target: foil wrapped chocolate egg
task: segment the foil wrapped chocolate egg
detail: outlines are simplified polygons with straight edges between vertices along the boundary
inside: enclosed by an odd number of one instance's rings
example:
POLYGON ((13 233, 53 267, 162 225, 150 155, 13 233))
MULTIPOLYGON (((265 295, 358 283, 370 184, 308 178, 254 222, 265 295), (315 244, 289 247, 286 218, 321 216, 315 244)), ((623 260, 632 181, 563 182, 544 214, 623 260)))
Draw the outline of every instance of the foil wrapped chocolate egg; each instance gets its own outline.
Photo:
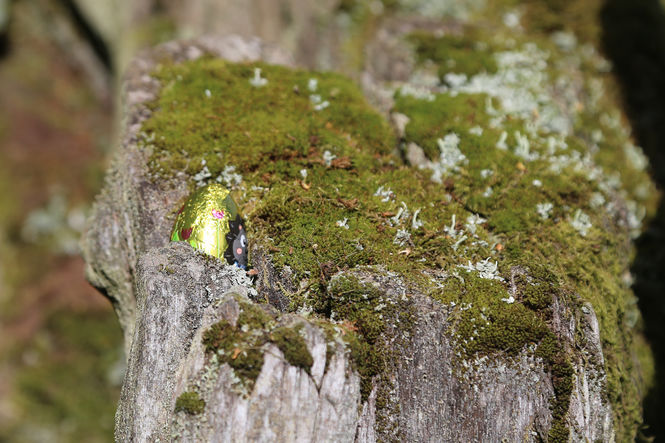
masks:
POLYGON ((224 259, 230 264, 234 264, 243 269, 247 269, 247 240, 244 223, 239 213, 238 207, 233 200, 228 189, 218 184, 210 184, 194 192, 180 209, 177 216, 171 236, 171 241, 186 241, 193 247, 213 256, 224 259))

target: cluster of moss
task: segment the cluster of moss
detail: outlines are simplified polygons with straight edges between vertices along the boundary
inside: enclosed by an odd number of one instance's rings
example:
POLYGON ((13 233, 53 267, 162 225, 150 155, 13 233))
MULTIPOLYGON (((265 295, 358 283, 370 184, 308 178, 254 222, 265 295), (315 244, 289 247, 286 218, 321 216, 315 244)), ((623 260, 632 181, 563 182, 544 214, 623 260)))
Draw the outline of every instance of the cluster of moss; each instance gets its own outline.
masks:
MULTIPOLYGON (((388 257, 389 269, 400 269, 406 273, 419 264, 413 257, 397 253, 402 249, 392 243, 397 229, 387 225, 387 220, 398 212, 402 200, 412 208, 422 207, 421 218, 439 219, 439 209, 428 205, 444 202, 444 197, 436 185, 427 180, 427 174, 408 167, 391 154, 395 143, 393 133, 383 118, 370 107, 353 84, 339 75, 314 73, 258 64, 238 65, 210 59, 203 59, 187 64, 164 67, 157 75, 165 85, 152 117, 143 127, 152 140, 152 167, 155 174, 180 170, 193 175, 200 171, 203 159, 213 178, 230 164, 243 176, 242 194, 236 192, 236 198, 245 208, 255 241, 266 242, 274 253, 273 259, 278 267, 289 265, 299 279, 310 279, 312 291, 324 292, 330 276, 339 270, 376 262, 377 257, 388 257), (314 111, 307 88, 310 77, 318 79, 318 93, 330 102, 330 106, 320 111, 314 111), (374 195, 379 184, 399 190, 398 200, 383 201, 374 195), (248 81, 255 67, 260 67, 269 84, 261 88, 253 88, 248 81), (336 156, 328 165, 323 158, 326 151, 336 156), (336 222, 347 218, 349 229, 337 226, 336 222), (204 89, 212 90, 210 99, 205 97, 204 89), (307 171, 306 179, 300 174, 303 169, 307 171)), ((427 241, 424 231, 412 239, 417 244, 427 241)), ((303 302, 296 294, 294 308, 303 302)))
POLYGON ((376 427, 379 435, 400 433, 394 418, 399 411, 399 405, 390 401, 390 392, 394 387, 389 375, 393 368, 396 358, 395 349, 387 346, 386 340, 390 329, 398 328, 398 334, 410 334, 413 326, 413 308, 408 299, 397 299, 388 297, 373 284, 361 282, 355 275, 339 275, 330 282, 327 293, 321 297, 322 305, 319 306, 319 313, 325 316, 344 320, 339 326, 343 333, 342 338, 349 350, 353 367, 361 377, 360 388, 361 402, 365 402, 375 387, 376 427))
POLYGON ((281 327, 272 331, 269 336, 271 341, 276 344, 279 349, 283 352, 285 358, 291 365, 305 369, 309 374, 313 363, 313 359, 310 352, 308 351, 306 343, 300 332, 302 328, 302 324, 292 327, 281 327))
POLYGON ((306 71, 293 71, 286 68, 261 64, 233 64, 217 59, 203 58, 187 64, 166 66, 155 74, 164 85, 159 100, 153 104, 154 114, 144 125, 144 132, 154 135, 151 165, 154 172, 170 174, 174 170, 184 171, 192 175, 198 173, 204 159, 213 177, 222 172, 225 166, 234 165, 248 183, 266 186, 281 180, 299 178, 298 170, 318 159, 320 165, 322 152, 335 146, 346 147, 344 129, 362 120, 366 129, 356 143, 374 147, 380 154, 389 152, 392 145, 386 123, 364 103, 358 90, 339 75, 331 74, 317 74, 318 84, 316 91, 331 103, 330 107, 319 112, 313 111, 307 81, 315 75, 306 71), (265 87, 252 87, 248 81, 253 77, 255 68, 260 68, 268 83, 265 87), (345 113, 331 112, 330 108, 345 108, 345 113))
MULTIPOLYGON (((406 96, 396 96, 395 110, 410 117, 404 142, 414 142, 423 147, 430 159, 437 159, 437 139, 453 131, 464 140, 460 147, 469 162, 442 183, 432 182, 429 171, 406 166, 393 152, 397 141, 384 119, 367 104, 355 86, 339 75, 287 69, 258 63, 236 64, 204 58, 190 63, 164 66, 155 74, 165 86, 144 129, 152 147, 151 168, 155 175, 167 175, 179 170, 194 176, 204 161, 213 178, 231 164, 244 179, 235 196, 247 216, 252 239, 271 249, 276 267, 290 266, 300 290, 289 295, 292 309, 311 308, 323 316, 346 322, 352 332, 347 339, 363 381, 363 399, 369 394, 371 378, 385 369, 386 355, 380 339, 386 328, 385 319, 375 313, 378 298, 374 291, 348 279, 330 281, 333 274, 362 265, 380 264, 441 301, 472 304, 472 309, 460 313, 455 328, 468 356, 479 353, 517 353, 531 343, 553 374, 557 396, 552 400, 555 419, 552 435, 567 436, 564 419, 571 387, 570 364, 548 327, 549 302, 555 290, 574 292, 592 303, 600 320, 610 398, 618 411, 617 428, 631 432, 637 419, 628 405, 640 401, 631 380, 631 332, 624 318, 632 294, 616 279, 628 266, 627 244, 627 233, 588 205, 591 194, 598 191, 598 185, 575 168, 564 168, 559 175, 551 172, 545 158, 525 163, 514 152, 495 148, 501 132, 525 131, 525 121, 508 118, 501 128, 491 128, 483 94, 436 95, 433 102, 406 96), (474 274, 446 279, 441 290, 424 271, 434 269, 457 273, 460 265, 489 257, 505 272, 516 265, 529 269, 537 283, 524 284, 519 298, 513 305, 500 301, 507 295, 504 283, 480 279, 474 274), (487 220, 461 248, 448 232, 463 229, 465 218, 478 214, 487 220), (584 238, 568 222, 569 208, 578 208, 590 213, 593 226, 584 238), (491 326, 471 341, 472 319, 481 312, 490 319, 491 326), (550 201, 555 205, 549 220, 541 220, 536 211, 536 203, 550 201), (248 82, 258 67, 268 84, 257 88, 248 82), (317 94, 330 105, 316 111, 311 96, 317 94), (398 231, 409 230, 409 239, 398 241, 398 231), (495 190, 493 199, 482 195, 489 185, 495 190), (414 229, 416 211, 424 226, 414 229), (479 125, 484 131, 472 136, 469 131, 479 125), (317 80, 316 92, 309 89, 312 77, 317 80), (495 173, 483 178, 485 168, 495 173), (545 267, 549 274, 538 274, 545 267)), ((267 329, 264 322, 244 330, 240 318, 237 327, 222 321, 206 334, 206 345, 248 379, 257 377, 263 360, 261 346, 271 337, 247 331, 267 329)), ((585 128, 567 139, 566 153, 586 152, 586 139, 592 128, 585 128)), ((429 46, 425 54, 437 54, 436 43, 444 45, 443 54, 459 43, 420 36, 429 46)), ((545 151, 541 142, 532 141, 534 151, 545 151)), ((291 343, 282 333, 273 336, 278 341, 291 343)))
POLYGON ((361 377, 361 399, 365 402, 372 389, 372 379, 376 376, 383 373, 386 367, 387 350, 382 341, 386 326, 385 322, 389 314, 380 312, 376 308, 383 300, 381 292, 376 288, 370 285, 363 285, 356 277, 343 276, 333 280, 324 299, 326 305, 323 311, 346 320, 349 324, 343 338, 349 347, 354 367, 361 377))
POLYGON ((176 400, 175 407, 175 412, 184 412, 191 415, 196 415, 200 414, 204 411, 205 407, 205 401, 201 399, 198 393, 194 391, 183 392, 176 400))
POLYGON ((276 327, 276 321, 262 306, 239 300, 240 312, 235 326, 225 320, 216 323, 206 330, 203 337, 203 343, 207 352, 216 354, 220 362, 229 364, 246 388, 250 392, 261 371, 264 361, 264 349, 266 344, 272 342, 281 350, 287 362, 294 366, 303 368, 309 373, 313 363, 313 359, 301 334, 302 324, 291 327, 276 327))
POLYGON ((469 76, 482 72, 496 73, 497 68, 492 48, 481 39, 469 32, 461 35, 452 35, 436 36, 428 32, 418 31, 408 35, 408 40, 414 45, 414 49, 417 59, 420 63, 430 61, 437 64, 439 77, 443 80, 446 73, 452 72, 465 74, 469 76))
POLYGON ((573 369, 563 344, 559 342, 556 335, 548 325, 552 315, 551 306, 555 297, 564 297, 557 278, 544 266, 532 266, 528 268, 517 268, 511 282, 516 290, 516 302, 511 304, 504 303, 510 296, 504 284, 496 280, 483 279, 469 272, 460 272, 459 277, 448 280, 443 288, 430 295, 443 303, 461 304, 461 309, 452 313, 450 327, 451 333, 457 336, 457 352, 465 358, 470 359, 477 355, 489 355, 499 352, 512 357, 528 349, 532 349, 535 356, 542 358, 546 369, 552 376, 555 397, 550 400, 553 419, 548 442, 568 441, 569 431, 565 420, 573 385, 573 369))

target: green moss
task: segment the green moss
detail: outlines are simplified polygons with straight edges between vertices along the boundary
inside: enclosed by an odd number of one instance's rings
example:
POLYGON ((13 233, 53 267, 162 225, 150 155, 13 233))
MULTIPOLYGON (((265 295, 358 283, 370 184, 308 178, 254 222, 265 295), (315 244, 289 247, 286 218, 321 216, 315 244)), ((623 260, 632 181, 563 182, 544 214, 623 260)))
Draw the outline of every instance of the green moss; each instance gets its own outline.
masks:
POLYGON ((574 372, 571 363, 566 360, 560 352, 553 361, 550 361, 550 367, 554 391, 554 399, 550 404, 550 409, 552 410, 553 420, 551 428, 548 435, 550 442, 568 442, 570 432, 567 427, 566 418, 569 408, 570 397, 572 392, 574 372))
POLYGON ((340 276, 332 281, 326 296, 327 305, 325 309, 335 318, 345 319, 345 333, 343 337, 349 348, 354 367, 361 377, 361 398, 364 402, 371 392, 373 377, 385 375, 392 352, 386 345, 386 320, 401 316, 401 332, 409 332, 412 324, 409 314, 410 310, 406 302, 397 303, 393 300, 387 300, 377 288, 369 284, 364 284, 355 277, 351 276, 340 276))
POLYGON ((494 73, 497 69, 492 49, 480 39, 473 35, 468 31, 461 35, 447 35, 438 37, 426 32, 415 32, 409 35, 408 39, 414 46, 414 51, 420 64, 429 60, 439 65, 438 72, 439 76, 443 80, 446 73, 450 72, 470 76, 483 72, 494 73))
POLYGON ((283 353, 286 360, 293 366, 304 368, 309 374, 313 363, 313 359, 308 349, 305 341, 300 332, 302 325, 298 325, 294 327, 283 327, 273 330, 270 335, 271 339, 283 353))
POLYGON ((361 397, 364 402, 372 391, 372 377, 382 373, 385 368, 385 347, 378 341, 385 327, 385 324, 379 313, 373 310, 380 300, 380 294, 376 288, 361 284, 355 277, 341 277, 333 281, 329 293, 329 308, 336 316, 349 320, 348 331, 343 337, 349 347, 353 363, 355 368, 361 376, 361 397))
MULTIPOLYGON (((426 180, 427 172, 416 172, 402 165, 391 155, 395 142, 392 131, 381 117, 368 106, 357 89, 347 80, 337 75, 291 71, 284 68, 261 65, 235 65, 216 60, 203 59, 189 64, 164 67, 157 75, 166 86, 159 100, 153 104, 154 113, 144 126, 152 150, 151 165, 154 174, 170 174, 180 170, 193 175, 200 171, 203 159, 214 178, 225 166, 234 165, 243 176, 244 192, 237 199, 241 205, 254 200, 244 211, 255 241, 267 243, 276 252, 272 258, 278 267, 289 265, 299 279, 310 279, 313 290, 324 292, 328 277, 339 270, 371 263, 391 251, 389 269, 404 270, 413 268, 413 257, 397 254, 402 248, 392 243, 397 229, 387 225, 387 214, 396 213, 403 199, 413 210, 422 207, 421 217, 437 218, 437 209, 427 206, 437 194, 436 185, 426 180), (318 78, 318 92, 331 106, 319 112, 313 110, 307 87, 308 79, 318 78), (380 184, 399 187, 399 201, 384 202, 373 196, 380 184), (260 66, 268 84, 260 89, 248 84, 255 66, 260 66), (329 165, 324 164, 323 155, 327 151, 338 157, 329 165), (349 229, 339 228, 336 221, 348 220, 349 229), (304 168, 308 173, 304 183, 300 174, 304 168), (269 192, 258 190, 257 186, 269 188, 269 192), (204 94, 206 88, 211 91, 210 99, 204 94)), ((417 232, 412 239, 417 246, 427 239, 417 232)), ((295 299, 294 309, 302 301, 295 299)))
POLYGON ((349 348, 352 361, 361 378, 361 401, 366 401, 372 390, 372 381, 374 377, 382 373, 385 368, 385 357, 383 348, 378 349, 364 340, 362 336, 350 331, 343 337, 349 348))
POLYGON ((599 18, 600 10, 603 4, 602 0, 525 0, 524 5, 524 22, 528 29, 537 32, 549 33, 563 30, 573 32, 583 41, 598 42, 600 36, 601 26, 599 18))
POLYGON ((334 152, 341 157, 347 152, 346 131, 357 121, 363 121, 366 127, 362 134, 355 133, 356 142, 382 153, 387 153, 391 147, 390 133, 384 120, 366 105, 359 91, 337 74, 294 71, 281 67, 262 64, 232 64, 216 59, 204 58, 191 63, 170 66, 158 72, 157 77, 165 84, 160 99, 153 106, 153 117, 144 124, 144 131, 154 134, 152 164, 153 172, 158 173, 179 170, 194 174, 201 170, 201 160, 206 160, 210 172, 216 177, 228 164, 235 165, 243 176, 262 168, 259 176, 276 174, 296 178, 300 168, 307 165, 307 157, 313 154, 321 155, 324 150, 339 146, 342 152, 334 152), (314 76, 318 79, 317 93, 330 102, 330 107, 319 112, 314 111, 309 97, 308 80, 314 76), (269 80, 265 87, 253 87, 248 83, 256 67, 262 68, 262 76, 269 80), (332 108, 344 108, 345 112, 331 112, 332 108), (210 99, 206 97, 206 89, 211 93, 210 99))
MULTIPOLYGON (((527 134, 526 122, 508 118, 499 129, 491 126, 484 95, 436 95, 432 102, 397 95, 394 109, 410 117, 404 138, 423 147, 430 160, 439 159, 438 139, 454 131, 467 162, 440 184, 432 182, 430 170, 410 168, 392 154, 397 142, 383 118, 370 107, 349 80, 334 74, 308 72, 258 64, 235 64, 204 58, 181 65, 164 65, 156 75, 165 86, 159 99, 152 105, 153 115, 145 124, 146 144, 151 150, 151 169, 154 176, 200 172, 203 159, 214 178, 227 166, 235 166, 244 179, 235 192, 254 241, 273 251, 272 260, 278 269, 289 266, 299 291, 288 296, 293 310, 309 308, 324 317, 339 320, 355 366, 361 376, 362 399, 368 398, 373 378, 389 371, 391 358, 382 340, 386 333, 386 319, 404 317, 403 327, 408 328, 408 303, 393 305, 382 299, 380 291, 348 277, 331 279, 337 272, 377 263, 440 301, 470 308, 456 312, 455 330, 464 356, 501 352, 513 356, 527 348, 542 357, 555 382, 553 441, 566 436, 565 413, 571 391, 567 354, 549 327, 552 297, 573 293, 593 305, 600 323, 609 396, 617 415, 617 429, 631 429, 640 395, 631 381, 631 330, 625 319, 632 293, 616 279, 628 268, 630 257, 628 232, 588 203, 592 194, 600 189, 573 165, 553 174, 545 157, 527 162, 510 151, 495 148, 504 130, 509 146, 516 144, 517 132, 527 134), (519 295, 513 305, 500 300, 508 297, 507 284, 461 271, 459 266, 489 258, 496 263, 503 279, 510 279, 509 269, 524 268, 527 275, 513 275, 519 295), (569 223, 576 208, 590 215, 593 226, 584 238, 569 223), (466 219, 473 214, 487 220, 477 225, 475 235, 461 241, 449 232, 465 230, 466 219), (331 105, 316 112, 309 98, 308 79, 318 78, 317 92, 331 105), (269 83, 257 89, 248 83, 257 66, 269 83), (536 204, 550 201, 554 208, 546 221, 537 214, 536 204), (425 271, 435 270, 450 276, 442 281, 434 281, 425 271), (402 229, 410 231, 410 238, 399 244, 396 234, 402 229), (413 229, 413 213, 425 225, 413 229), (479 136, 468 132, 477 125, 484 129, 479 136), (326 151, 337 158, 327 164, 323 157, 326 151), (380 185, 393 195, 376 195, 380 185), (410 215, 399 220, 398 213, 407 209, 410 215), (491 199, 484 195, 489 186, 494 190, 491 199), (494 174, 483 177, 482 170, 491 170, 494 174)), ((205 346, 250 379, 257 377, 263 361, 261 347, 268 342, 272 321, 260 312, 246 312, 244 306, 237 327, 221 322, 206 333, 205 346)), ((575 131, 559 154, 586 153, 589 132, 575 131)), ((542 154, 547 150, 545 138, 533 138, 531 149, 542 154)), ((296 344, 291 359, 307 366, 306 354, 296 344)), ((620 133, 610 143, 621 143, 620 133)), ((637 172, 631 183, 641 182, 637 172)))
POLYGON ((176 274, 175 273, 176 271, 175 270, 172 266, 163 264, 159 266, 159 268, 160 272, 164 272, 170 275, 176 274))
POLYGON ((203 343, 207 352, 216 354, 220 362, 229 364, 244 383, 245 387, 250 391, 263 366, 264 358, 263 347, 267 341, 266 336, 268 329, 275 321, 258 305, 246 302, 239 303, 241 309, 235 326, 225 320, 218 322, 205 331, 203 337, 203 343))
POLYGON ((263 365, 263 351, 260 347, 263 343, 257 342, 249 333, 243 332, 238 328, 234 327, 227 321, 223 321, 213 325, 205 332, 203 340, 207 351, 217 353, 221 361, 230 365, 239 377, 244 380, 247 387, 251 388, 259 374, 263 365))
POLYGON ((260 305, 256 305, 242 301, 241 305, 242 309, 238 317, 237 324, 239 328, 244 328, 250 330, 265 330, 270 328, 275 323, 274 318, 265 311, 260 305))
MULTIPOLYGON (((495 148, 501 130, 507 132, 509 145, 516 131, 524 131, 519 122, 510 121, 498 131, 487 127, 484 112, 485 97, 460 94, 455 97, 437 95, 435 101, 429 102, 408 97, 397 97, 396 110, 405 114, 411 119, 406 128, 406 142, 413 141, 422 146, 429 157, 435 161, 438 154, 436 140, 453 131, 463 137, 460 148, 468 160, 459 173, 445 184, 453 199, 460 202, 464 208, 480 214, 488 220, 486 225, 504 246, 505 253, 496 257, 499 264, 541 264, 551 276, 534 285, 524 283, 519 304, 506 305, 498 300, 509 297, 500 283, 480 283, 471 276, 464 276, 464 282, 450 278, 447 289, 437 295, 442 301, 467 302, 467 294, 482 293, 491 297, 469 301, 491 319, 491 326, 475 336, 470 333, 476 328, 469 320, 478 316, 474 307, 465 313, 459 326, 465 353, 519 352, 529 343, 538 350, 555 342, 543 313, 552 301, 554 275, 577 290, 598 309, 605 350, 614 366, 605 365, 611 379, 609 393, 617 389, 625 393, 632 390, 619 373, 630 368, 630 350, 614 341, 607 341, 607 337, 621 335, 625 341, 630 341, 626 326, 616 329, 623 308, 619 308, 618 315, 608 313, 607 305, 622 306, 630 297, 608 274, 605 278, 591 277, 588 273, 620 272, 628 267, 627 257, 612 257, 610 251, 619 246, 615 232, 605 234, 595 231, 586 239, 580 237, 568 223, 571 215, 562 208, 579 206, 592 215, 594 226, 604 225, 608 221, 587 207, 591 194, 599 190, 582 173, 567 169, 558 174, 551 174, 548 162, 538 160, 527 163, 510 152, 495 148), (548 220, 542 220, 535 210, 537 203, 552 202, 555 209, 548 220), (475 123, 485 130, 480 136, 464 137, 475 123), (492 170, 494 174, 485 180, 478 173, 482 169, 492 170), (493 199, 482 194, 487 187, 493 187, 493 199), (613 288, 600 289, 610 281, 614 282, 613 288), (535 178, 543 183, 539 188, 533 185, 535 178)), ((559 370, 559 360, 565 359, 563 351, 550 349, 546 354, 548 367, 559 370)), ((567 153, 584 152, 580 139, 571 136, 568 141, 567 153)), ((564 414, 555 415, 556 435, 567 435, 564 414)), ((553 410, 561 410, 559 403, 570 398, 565 395, 553 399, 553 410)), ((561 377, 562 393, 568 380, 561 377)), ((645 183, 643 174, 633 182, 645 183)), ((544 151, 544 146, 535 145, 532 149, 544 151)))
POLYGON ((276 327, 276 321, 262 306, 239 300, 240 312, 235 326, 225 320, 213 324, 203 335, 203 343, 207 352, 216 354, 220 362, 229 364, 243 381, 244 386, 250 391, 261 371, 264 360, 264 346, 270 342, 275 343, 282 352, 287 362, 291 365, 305 369, 309 373, 313 363, 313 359, 301 334, 302 325, 276 327))
POLYGON ((555 275, 548 270, 546 266, 531 266, 529 274, 535 278, 528 279, 526 276, 520 274, 516 278, 515 284, 522 294, 522 301, 526 307, 534 311, 539 311, 547 308, 551 305, 553 297, 559 289, 559 285, 555 275))
POLYGON ((184 412, 191 415, 196 415, 200 414, 204 411, 205 407, 205 401, 201 399, 198 393, 193 391, 184 392, 176 399, 175 408, 175 412, 184 412))
POLYGON ((530 309, 522 303, 507 304, 501 299, 508 299, 509 295, 503 283, 495 280, 483 279, 472 273, 462 273, 463 284, 458 278, 446 281, 443 291, 431 293, 433 297, 445 303, 449 303, 451 299, 467 308, 459 310, 452 328, 459 337, 461 342, 468 341, 459 349, 468 357, 478 352, 487 353, 501 351, 514 356, 530 344, 537 345, 551 333, 546 322, 546 316, 530 309))
MULTIPOLYGON (((473 126, 477 125, 483 127, 488 126, 489 118, 485 113, 486 95, 459 95, 455 97, 442 94, 437 94, 434 101, 430 102, 406 96, 396 96, 395 110, 409 116, 410 120, 405 129, 406 140, 414 142, 423 148, 429 159, 435 159, 439 157, 438 139, 451 132, 459 133, 465 133, 473 126)), ((490 133, 483 136, 478 140, 473 139, 472 143, 482 149, 482 146, 494 145, 499 136, 490 140, 495 133, 490 133)))
POLYGON ((551 375, 555 393, 550 402, 553 419, 548 441, 558 442, 568 441, 569 430, 566 424, 566 416, 572 390, 572 367, 565 351, 548 323, 551 313, 549 309, 554 297, 558 295, 559 285, 555 278, 546 268, 540 267, 533 270, 521 268, 516 279, 516 302, 511 304, 505 302, 509 295, 504 285, 496 280, 482 279, 471 273, 462 273, 463 284, 460 279, 451 279, 447 281, 443 291, 431 294, 446 304, 453 300, 461 304, 452 316, 451 331, 457 338, 457 351, 467 359, 477 354, 490 355, 499 352, 513 357, 527 349, 533 349, 534 355, 542 358, 546 369, 551 375))

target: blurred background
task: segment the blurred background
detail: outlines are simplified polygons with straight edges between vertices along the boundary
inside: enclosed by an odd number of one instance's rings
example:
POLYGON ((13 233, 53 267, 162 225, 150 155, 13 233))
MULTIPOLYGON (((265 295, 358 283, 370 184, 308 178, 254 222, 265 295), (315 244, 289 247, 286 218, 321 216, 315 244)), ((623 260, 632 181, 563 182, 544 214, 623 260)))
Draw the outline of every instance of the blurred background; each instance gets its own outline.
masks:
MULTIPOLYGON (((186 38, 210 32, 256 35, 290 50, 299 64, 320 69, 335 69, 357 76, 363 52, 341 51, 340 32, 360 32, 350 22, 372 26, 372 17, 397 6, 413 11, 435 11, 443 16, 467 15, 487 2, 526 8, 545 33, 566 28, 599 46, 612 61, 636 135, 651 161, 655 179, 663 190, 665 180, 665 20, 661 0, 380 0, 195 0, 0 0, 0 442, 25 442, 112 441, 113 418, 124 371, 121 331, 109 302, 86 283, 83 274, 84 265, 78 254, 78 240, 94 197, 100 189, 119 126, 118 91, 124 67, 141 48, 174 38, 186 38)), ((655 350, 658 374, 664 374, 665 314, 665 212, 662 208, 639 243, 634 269, 636 290, 645 319, 645 330, 655 350)), ((644 442, 663 436, 662 381, 646 398, 644 442)))
POLYGON ((113 73, 96 52, 63 1, 35 0, 11 2, 0 0, 0 441, 42 442, 73 441, 112 441, 114 413, 124 369, 120 331, 110 303, 83 280, 83 260, 78 256, 78 239, 93 198, 101 187, 106 158, 111 145, 113 113, 113 73))

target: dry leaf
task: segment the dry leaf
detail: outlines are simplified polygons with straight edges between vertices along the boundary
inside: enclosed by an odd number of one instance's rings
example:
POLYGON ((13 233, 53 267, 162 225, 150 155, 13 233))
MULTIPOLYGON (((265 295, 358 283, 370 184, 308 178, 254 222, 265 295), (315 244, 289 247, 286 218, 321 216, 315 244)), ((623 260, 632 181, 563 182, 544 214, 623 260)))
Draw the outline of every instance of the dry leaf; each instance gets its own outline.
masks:
POLYGON ((344 156, 342 157, 336 158, 331 161, 331 167, 337 169, 347 169, 351 168, 352 165, 349 157, 348 156, 344 156))
POLYGON ((354 209, 358 207, 358 198, 348 199, 337 198, 337 201, 342 204, 345 208, 350 209, 354 209))

